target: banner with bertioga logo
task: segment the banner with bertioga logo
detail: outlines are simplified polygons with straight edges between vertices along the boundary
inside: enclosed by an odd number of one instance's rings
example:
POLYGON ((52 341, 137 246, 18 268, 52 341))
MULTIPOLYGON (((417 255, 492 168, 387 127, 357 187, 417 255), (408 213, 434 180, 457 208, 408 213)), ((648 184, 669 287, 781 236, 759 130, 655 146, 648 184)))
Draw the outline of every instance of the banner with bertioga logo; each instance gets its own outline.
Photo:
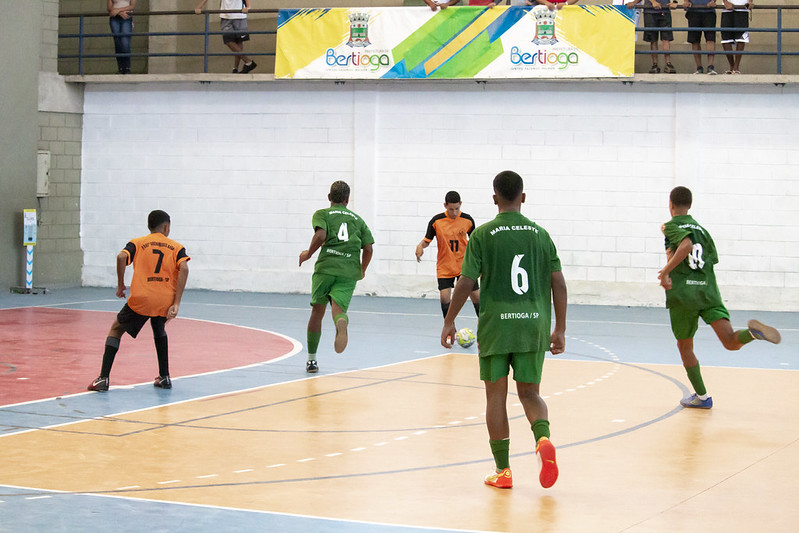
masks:
POLYGON ((630 77, 634 74, 635 28, 632 11, 622 6, 602 5, 566 6, 557 11, 541 6, 452 7, 434 12, 424 7, 280 9, 278 19, 275 76, 279 78, 312 79, 458 79, 630 77))

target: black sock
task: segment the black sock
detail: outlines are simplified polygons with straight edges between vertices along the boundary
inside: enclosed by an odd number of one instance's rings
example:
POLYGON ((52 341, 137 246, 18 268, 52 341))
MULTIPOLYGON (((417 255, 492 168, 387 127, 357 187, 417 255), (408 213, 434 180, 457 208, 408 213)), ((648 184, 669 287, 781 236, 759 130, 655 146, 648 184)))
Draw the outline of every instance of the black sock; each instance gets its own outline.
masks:
POLYGON ((100 377, 108 378, 117 352, 120 345, 120 339, 108 336, 106 340, 101 370, 100 377))
POLYGON ((168 349, 168 339, 166 335, 154 338, 159 368, 159 376, 169 376, 168 349))
POLYGON ((443 315, 446 318, 447 313, 450 306, 450 303, 441 303, 441 307, 443 315))

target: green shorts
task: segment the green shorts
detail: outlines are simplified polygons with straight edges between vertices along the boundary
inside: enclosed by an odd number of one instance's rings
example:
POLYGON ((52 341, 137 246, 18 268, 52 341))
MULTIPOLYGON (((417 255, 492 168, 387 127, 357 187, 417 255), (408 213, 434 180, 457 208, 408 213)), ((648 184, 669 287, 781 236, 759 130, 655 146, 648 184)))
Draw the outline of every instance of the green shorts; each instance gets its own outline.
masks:
POLYGON ((723 303, 709 308, 699 310, 695 309, 690 309, 679 306, 673 306, 669 308, 670 320, 673 333, 677 340, 683 340, 693 338, 698 328, 698 320, 700 316, 707 325, 720 319, 730 319, 729 313, 723 303))
POLYGON ((354 280, 325 274, 315 273, 312 276, 312 284, 311 305, 327 304, 330 300, 334 301, 346 312, 349 306, 357 281, 358 280, 354 280))
POLYGON ((479 357, 480 375, 480 380, 494 382, 501 378, 509 376, 511 366, 514 371, 513 379, 517 382, 539 384, 541 381, 545 352, 528 352, 508 354, 497 354, 479 357))

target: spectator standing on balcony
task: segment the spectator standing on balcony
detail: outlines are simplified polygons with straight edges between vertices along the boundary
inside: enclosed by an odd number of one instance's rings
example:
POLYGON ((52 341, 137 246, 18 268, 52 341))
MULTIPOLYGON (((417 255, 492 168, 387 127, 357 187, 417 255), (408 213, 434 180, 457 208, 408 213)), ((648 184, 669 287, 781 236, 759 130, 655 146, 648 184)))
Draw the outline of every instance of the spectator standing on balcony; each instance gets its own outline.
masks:
MULTIPOLYGON (((223 42, 235 53, 233 73, 248 73, 255 69, 257 65, 254 61, 243 53, 243 43, 249 39, 247 20, 247 14, 250 8, 250 0, 220 0, 220 11, 241 11, 236 13, 220 13, 221 24, 220 28, 223 33, 223 42), (241 64, 241 70, 238 69, 241 64)), ((200 15, 208 0, 201 0, 194 12, 200 15)))
MULTIPOLYGON (((733 43, 735 43, 737 52, 743 52, 745 46, 749 41, 749 35, 748 31, 742 30, 725 31, 725 28, 749 28, 749 11, 753 6, 753 0, 723 0, 724 6, 721 16, 721 42, 725 51, 731 52, 733 47, 733 43)), ((743 55, 739 53, 737 54, 727 54, 727 58, 729 63, 729 70, 724 74, 740 74, 740 63, 743 55)))
POLYGON ((439 9, 443 10, 450 6, 458 4, 460 0, 424 0, 426 4, 430 7, 433 12, 439 9))
POLYGON ((109 21, 110 27, 113 37, 119 74, 130 74, 131 59, 129 55, 121 56, 118 54, 130 54, 131 49, 130 45, 133 28, 133 20, 131 14, 135 7, 136 0, 107 0, 107 10, 109 14, 109 21))
MULTIPOLYGON (((561 9, 566 5, 571 5, 575 4, 580 0, 537 0, 538 4, 547 6, 550 10, 561 9)), ((530 5, 535 5, 534 3, 530 5)))
MULTIPOLYGON (((650 48, 652 55, 652 66, 648 73, 656 74, 661 72, 658 55, 661 53, 658 46, 658 36, 662 44, 662 52, 665 62, 663 73, 676 73, 676 70, 670 61, 670 45, 673 38, 673 30, 661 28, 672 28, 672 19, 671 10, 675 7, 666 0, 644 0, 644 27, 648 29, 643 32, 643 40, 650 43, 650 48)), ((638 4, 642 0, 633 0, 627 7, 632 7, 638 4)))
MULTIPOLYGON (((690 28, 714 28, 716 25, 716 0, 684 0, 685 15, 690 28)), ((703 30, 688 30, 687 39, 694 51, 701 51, 701 41, 703 30)), ((716 32, 713 30, 704 30, 707 52, 714 52, 715 48, 716 32)), ((702 63, 702 54, 696 53, 694 57, 696 64, 696 69, 695 74, 704 74, 702 63)), ((708 53, 708 63, 707 74, 712 75, 716 75, 717 73, 714 67, 714 54, 708 53)))

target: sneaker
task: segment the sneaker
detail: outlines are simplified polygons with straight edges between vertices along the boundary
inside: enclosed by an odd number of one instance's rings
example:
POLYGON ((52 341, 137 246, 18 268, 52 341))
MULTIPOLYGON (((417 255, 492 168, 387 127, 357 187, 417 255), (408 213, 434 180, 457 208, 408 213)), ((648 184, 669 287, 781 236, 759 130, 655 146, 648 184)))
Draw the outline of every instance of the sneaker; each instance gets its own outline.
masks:
POLYGON ((750 333, 755 339, 767 341, 778 345, 781 341, 781 335, 777 329, 766 325, 756 320, 750 320, 747 325, 750 333))
MULTIPOLYGON (((703 74, 704 72, 703 67, 701 66, 699 66, 694 73, 695 74, 703 74)), ((710 70, 710 67, 709 68, 710 70)))
POLYGON ((158 388, 167 389, 171 389, 172 385, 171 380, 169 376, 159 376, 155 378, 153 385, 158 388))
POLYGON ((538 456, 541 467, 539 478, 540 483, 542 487, 547 488, 551 487, 556 481, 558 477, 558 468, 556 462, 556 453, 555 448, 548 438, 542 437, 538 442, 536 448, 536 453, 538 456))
POLYGON ((94 391, 103 392, 108 391, 109 387, 109 377, 97 377, 86 389, 90 391, 94 391))
POLYGON ((249 64, 245 64, 241 69, 240 73, 243 74, 249 73, 257 67, 257 64, 253 61, 252 60, 249 64))
POLYGON ((308 360, 306 364, 306 372, 309 373, 317 373, 318 371, 318 366, 316 360, 308 360))
POLYGON ((718 74, 713 65, 709 65, 707 69, 707 74, 710 75, 716 75, 718 74))
POLYGON ((713 404, 712 397, 708 397, 707 399, 703 400, 699 398, 697 394, 694 394, 689 397, 683 399, 679 402, 683 407, 692 408, 708 409, 712 408, 713 404))
POLYGON ((667 62, 664 68, 664 73, 670 73, 672 74, 677 72, 674 66, 669 62, 668 64, 667 62))
POLYGON ((657 64, 653 64, 649 71, 650 74, 658 74, 661 72, 660 68, 657 64))
POLYGON ((484 484, 498 488, 513 488, 512 474, 510 468, 504 468, 501 472, 489 474, 489 475, 485 477, 484 484))
POLYGON ((336 334, 334 342, 334 349, 336 353, 342 353, 346 348, 348 341, 347 327, 348 323, 348 319, 344 316, 340 316, 335 323, 336 334))
POLYGON ((238 74, 239 72, 240 71, 236 68, 235 67, 232 71, 233 74, 238 74))

